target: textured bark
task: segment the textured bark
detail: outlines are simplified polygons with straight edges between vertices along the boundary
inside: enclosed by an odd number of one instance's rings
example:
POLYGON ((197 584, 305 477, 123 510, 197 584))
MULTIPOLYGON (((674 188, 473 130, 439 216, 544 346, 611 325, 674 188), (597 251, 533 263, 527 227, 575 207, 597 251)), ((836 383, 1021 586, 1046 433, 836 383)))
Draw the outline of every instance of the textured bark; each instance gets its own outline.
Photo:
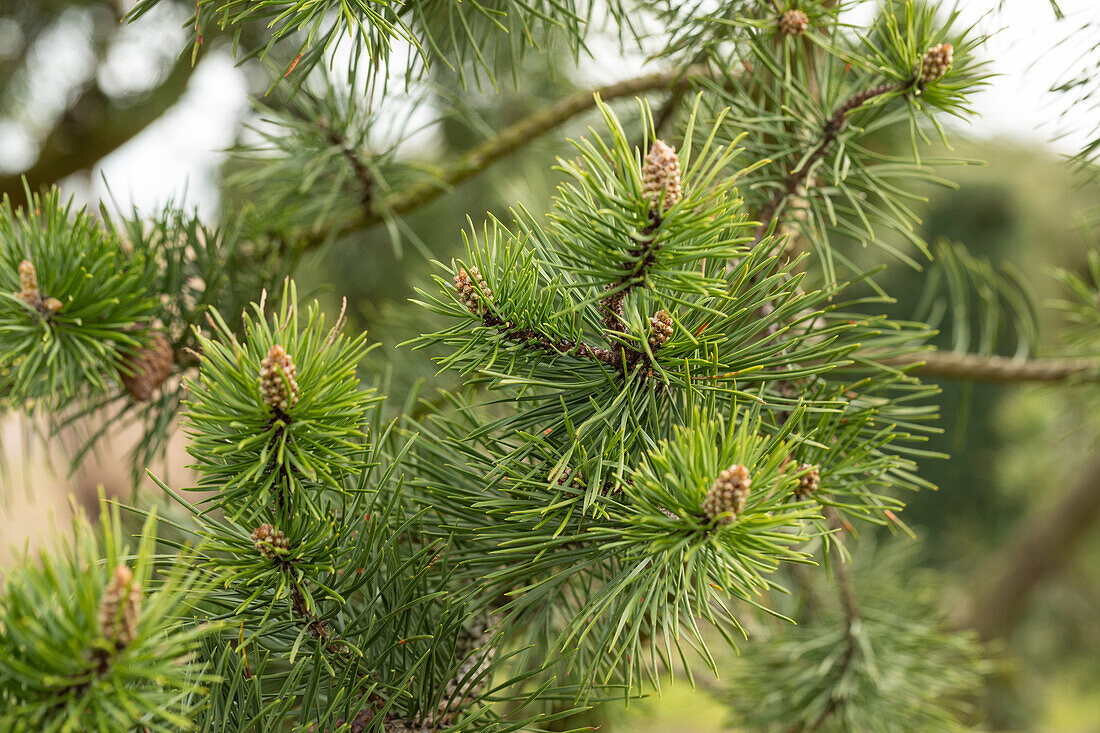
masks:
POLYGON ((910 373, 924 377, 995 383, 1056 382, 1076 379, 1082 381, 1097 381, 1100 377, 1100 358, 1048 358, 1023 359, 975 354, 932 351, 900 358, 883 360, 886 364, 903 368, 912 365, 910 373))

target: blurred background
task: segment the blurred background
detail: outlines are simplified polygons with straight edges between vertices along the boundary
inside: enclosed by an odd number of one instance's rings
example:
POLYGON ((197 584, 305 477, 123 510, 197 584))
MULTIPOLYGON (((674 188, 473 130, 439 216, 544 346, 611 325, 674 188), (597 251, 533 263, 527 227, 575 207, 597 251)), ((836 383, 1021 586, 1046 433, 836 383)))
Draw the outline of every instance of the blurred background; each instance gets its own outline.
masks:
MULTIPOLYGON (((232 216, 240 193, 224 182, 249 164, 230 151, 256 137, 264 122, 254 100, 270 105, 270 74, 259 61, 235 64, 230 44, 213 30, 193 64, 189 41, 193 2, 164 2, 132 24, 123 23, 131 0, 0 0, 0 193, 22 200, 24 176, 32 189, 54 183, 88 207, 152 212, 173 201, 211 220, 232 216)), ((1024 273, 1042 303, 1059 294, 1049 268, 1084 269, 1086 249, 1100 238, 1100 187, 1066 160, 1088 143, 1097 103, 1050 90, 1075 78, 1100 34, 1100 3, 1090 0, 1062 1, 1065 19, 1057 20, 1047 0, 1008 0, 995 12, 985 3, 966 3, 962 15, 992 36, 984 51, 998 76, 975 100, 976 116, 950 125, 955 156, 975 163, 942 171, 959 189, 928 188, 921 235, 929 241, 960 242, 977 258, 1024 273)), ((1004 562, 1028 531, 1049 521, 1050 511, 1096 468, 1100 394, 1096 389, 943 383, 943 432, 932 445, 952 458, 924 465, 924 475, 940 487, 938 494, 914 494, 905 515, 920 537, 919 562, 947 578, 947 602, 1004 562)), ((434 374, 425 356, 394 348, 420 331, 419 315, 401 307, 433 270, 430 259, 448 260, 460 252, 465 215, 504 214, 515 200, 534 210, 548 208, 555 181, 547 172, 556 154, 569 154, 562 137, 579 134, 593 118, 581 117, 523 149, 409 218, 398 244, 384 226, 337 241, 306 262, 300 275, 331 307, 347 296, 351 321, 383 343, 368 371, 394 364, 395 392, 434 374)), ((1006 612, 993 647, 999 661, 991 686, 990 727, 999 730, 1100 732, 1100 524, 1083 515, 1058 548, 1056 562, 1041 571, 1033 591, 1006 612)), ((415 105, 391 89, 376 134, 416 129, 406 154, 426 163, 461 152, 508 124, 572 92, 663 68, 639 50, 623 50, 611 30, 589 42, 591 55, 574 59, 564 50, 527 56, 520 89, 508 79, 459 92, 468 113, 461 119, 435 119, 428 94, 415 105)), ((51 521, 63 525, 71 500, 91 507, 100 484, 110 493, 130 492, 124 453, 135 438, 120 430, 72 475, 61 443, 44 443, 38 425, 20 416, 0 416, 0 456, 4 494, 0 506, 0 574, 13 548, 39 543, 51 521)), ((656 701, 608 712, 609 729, 680 733, 727 730, 722 707, 678 684, 656 701)), ((892 261, 882 283, 899 297, 898 315, 917 310, 927 273, 892 261)), ((156 471, 172 484, 187 485, 186 457, 177 439, 156 471)), ((453 80, 443 68, 428 77, 434 94, 455 95, 453 80)), ((1054 321, 1039 317, 1040 341, 1054 321)), ((240 38, 244 51, 257 39, 240 38)), ((882 146, 907 144, 886 138, 882 146)))

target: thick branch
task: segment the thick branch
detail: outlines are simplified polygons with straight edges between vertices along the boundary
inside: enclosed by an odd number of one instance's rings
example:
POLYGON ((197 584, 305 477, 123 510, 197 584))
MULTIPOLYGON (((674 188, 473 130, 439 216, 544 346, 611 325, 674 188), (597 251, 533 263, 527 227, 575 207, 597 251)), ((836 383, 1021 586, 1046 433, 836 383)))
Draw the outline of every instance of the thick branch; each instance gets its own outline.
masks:
POLYGON ((494 162, 515 151, 574 117, 594 107, 597 95, 604 101, 631 96, 659 89, 677 90, 687 88, 697 79, 710 77, 707 68, 702 65, 645 75, 594 89, 578 92, 506 128, 498 134, 465 154, 443 174, 440 180, 416 184, 405 191, 388 196, 381 205, 372 206, 343 227, 340 234, 367 228, 382 221, 385 214, 406 214, 429 203, 450 189, 477 175, 494 162))
POLYGON ((131 106, 119 106, 93 82, 79 97, 64 120, 52 131, 43 144, 38 159, 31 168, 18 174, 0 177, 0 196, 7 195, 18 201, 22 198, 24 175, 32 191, 45 187, 81 170, 87 169, 130 140, 170 109, 184 93, 198 60, 193 65, 191 54, 184 54, 177 61, 165 80, 142 101, 131 106))
POLYGON ((1100 358, 1040 358, 1023 360, 1000 356, 934 351, 906 357, 888 359, 881 362, 891 366, 904 367, 912 366, 909 373, 925 377, 1007 384, 1030 382, 1091 381, 1100 380, 1100 358))
POLYGON ((1032 591, 1046 578, 1063 568, 1072 557, 1075 549, 1100 519, 1100 454, 1089 463, 1076 487, 1056 504, 1046 516, 1036 519, 1025 516, 991 572, 981 575, 991 580, 982 584, 970 601, 962 623, 967 627, 975 629, 984 641, 1002 636, 1010 630, 1024 609, 1025 603, 1032 591))

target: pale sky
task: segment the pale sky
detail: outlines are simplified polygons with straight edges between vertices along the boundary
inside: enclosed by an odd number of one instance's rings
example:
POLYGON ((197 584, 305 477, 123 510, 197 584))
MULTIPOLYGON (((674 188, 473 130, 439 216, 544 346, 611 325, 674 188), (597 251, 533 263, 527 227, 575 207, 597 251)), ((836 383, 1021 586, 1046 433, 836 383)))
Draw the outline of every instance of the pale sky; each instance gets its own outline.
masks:
MULTIPOLYGON (((1096 0, 1059 0, 1068 20, 1056 22, 1048 0, 1005 0, 1002 10, 994 12, 998 2, 965 0, 959 5, 964 19, 992 36, 985 50, 1000 76, 974 100, 979 116, 959 132, 978 137, 999 136, 1053 145, 1059 152, 1073 153, 1088 137, 1081 132, 1051 143, 1059 131, 1058 114, 1064 103, 1047 91, 1077 60, 1084 43, 1095 42, 1100 31, 1100 2, 1096 0), (1058 45, 1073 30, 1086 23, 1095 23, 1098 32, 1076 34, 1074 43, 1058 45)), ((173 197, 213 214, 218 202, 214 182, 223 149, 231 142, 235 125, 247 111, 245 78, 226 55, 208 58, 197 71, 181 104, 121 149, 104 160, 102 169, 114 197, 124 204, 131 201, 143 209, 153 209, 173 197)), ((608 58, 612 51, 603 46, 599 63, 586 64, 581 75, 594 83, 607 83, 643 72, 638 57, 608 58)), ((98 176, 93 189, 82 193, 97 197, 107 193, 98 176)), ((1090 119, 1097 119, 1097 109, 1089 111, 1090 119)))

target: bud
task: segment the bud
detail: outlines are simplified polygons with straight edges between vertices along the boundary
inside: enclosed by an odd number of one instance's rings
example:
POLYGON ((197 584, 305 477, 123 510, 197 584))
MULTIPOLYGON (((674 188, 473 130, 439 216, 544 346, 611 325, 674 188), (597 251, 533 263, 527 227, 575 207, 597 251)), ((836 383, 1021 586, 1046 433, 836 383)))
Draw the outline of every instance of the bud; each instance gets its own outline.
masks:
POLYGON ((284 412, 297 403, 299 389, 296 379, 296 367, 291 358, 281 345, 276 344, 271 347, 266 357, 262 360, 259 376, 260 394, 264 403, 276 411, 284 412))
POLYGON ((724 524, 729 524, 743 513, 751 484, 750 474, 744 465, 735 464, 720 473, 717 479, 708 490, 704 499, 702 509, 707 519, 712 521, 717 519, 724 524))
POLYGON ((919 83, 924 84, 935 83, 943 78, 953 61, 953 48, 951 44, 937 44, 926 51, 921 59, 918 77, 919 83))
POLYGON ((805 499, 811 496, 818 490, 820 483, 820 476, 818 468, 811 464, 804 464, 799 465, 798 472, 805 472, 799 478, 799 483, 794 492, 797 497, 801 499, 805 499))
POLYGON ((51 315, 60 311, 63 306, 62 302, 59 299, 52 297, 44 299, 43 303, 43 307, 46 312, 51 315))
POLYGON ((251 534, 252 541, 258 552, 267 559, 276 560, 287 552, 289 548, 289 542, 284 533, 267 522, 258 526, 251 534))
POLYGON ((663 199, 663 209, 671 208, 682 200, 681 176, 679 159, 675 150, 661 140, 656 139, 648 152, 642 174, 643 197, 649 202, 651 209, 657 209, 663 199))
POLYGON ((796 9, 788 9, 780 18, 778 22, 778 29, 781 34, 794 37, 799 36, 806 32, 809 27, 809 21, 807 16, 803 11, 796 9))
POLYGON ((650 327, 649 344, 652 350, 656 350, 662 346, 670 339, 673 332, 673 323, 671 318, 665 310, 660 310, 649 318, 650 327))
POLYGON ((118 565, 101 599, 98 614, 98 622, 101 634, 109 640, 119 650, 125 647, 136 638, 142 600, 142 589, 140 584, 133 579, 132 571, 125 565, 118 565))
POLYGON ((473 313, 479 315, 483 312, 482 301, 487 305, 492 303, 492 293, 481 276, 477 267, 471 267, 468 272, 465 268, 460 269, 458 273, 454 278, 454 285, 461 301, 473 313))
POLYGON ((174 363, 174 353, 171 345, 166 336, 160 331, 151 332, 151 342, 149 346, 138 351, 128 358, 121 376, 124 387, 136 401, 147 401, 154 391, 170 376, 174 363))
POLYGON ((38 286, 35 266, 30 260, 23 259, 18 266, 18 270, 20 286, 20 290, 17 296, 27 304, 37 308, 42 304, 41 294, 38 286))

